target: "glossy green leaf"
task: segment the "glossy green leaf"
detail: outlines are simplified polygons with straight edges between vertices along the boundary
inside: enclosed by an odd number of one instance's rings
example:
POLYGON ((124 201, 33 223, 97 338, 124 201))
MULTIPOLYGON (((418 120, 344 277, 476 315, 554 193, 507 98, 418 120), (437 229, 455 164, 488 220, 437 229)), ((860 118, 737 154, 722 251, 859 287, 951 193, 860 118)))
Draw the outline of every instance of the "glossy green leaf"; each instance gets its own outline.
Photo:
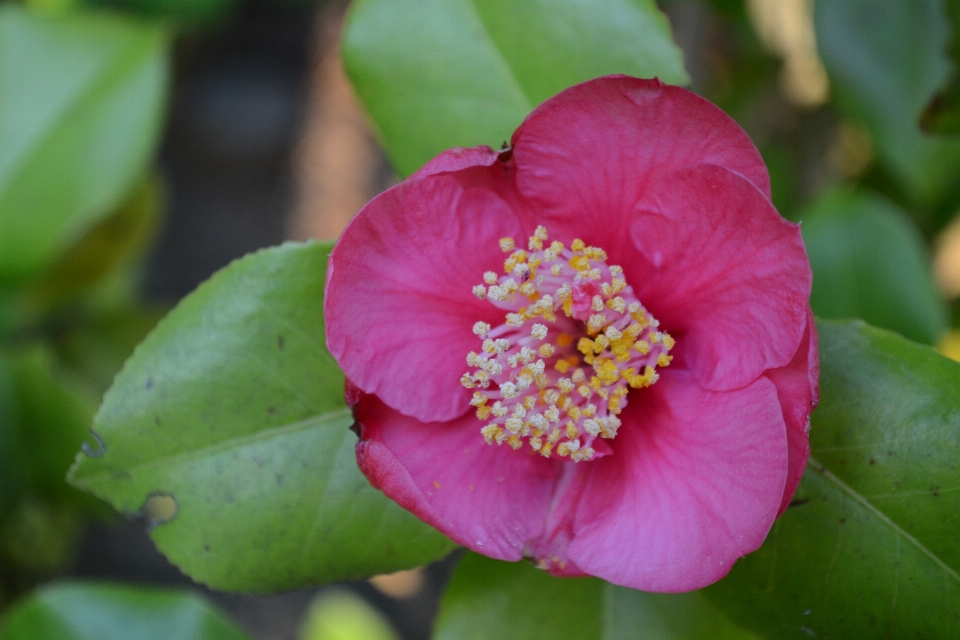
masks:
POLYGON ((106 395, 93 427, 105 446, 102 455, 79 456, 70 480, 129 514, 139 513, 156 524, 151 534, 162 553, 194 579, 220 589, 266 592, 408 568, 442 557, 454 546, 451 542, 372 488, 356 467, 351 418, 343 403, 343 377, 324 345, 323 294, 329 245, 291 243, 247 256, 219 272, 179 304, 140 345, 106 395))
POLYGON ((948 311, 933 282, 931 260, 922 238, 914 223, 899 207, 877 195, 833 190, 822 195, 804 215, 801 228, 814 274, 811 304, 818 317, 837 319, 860 318, 875 326, 898 332, 910 339, 930 344, 938 343, 948 328, 948 311))
POLYGON ((960 365, 937 354, 934 350, 860 323, 819 322, 822 402, 813 415, 811 434, 812 458, 792 505, 775 524, 763 548, 738 562, 728 577, 705 591, 708 597, 742 625, 779 639, 840 638, 844 639, 960 637, 960 467, 960 365))
POLYGON ((565 88, 597 76, 620 73, 644 77, 658 76, 667 83, 687 84, 681 52, 672 40, 669 25, 652 0, 360 0, 352 5, 344 35, 343 49, 346 67, 359 96, 378 127, 392 163, 401 174, 409 174, 445 148, 486 144, 495 148, 508 139, 532 108, 565 88))
POLYGON ((186 591, 91 583, 62 583, 40 589, 10 610, 0 631, 0 640, 248 640, 248 636, 198 596, 186 591))
POLYGON ((19 280, 41 269, 86 229, 110 213, 143 172, 157 141, 167 75, 167 46, 165 34, 155 27, 104 16, 73 16, 56 19, 35 17, 12 4, 0 6, 0 159, 0 282, 19 280))
POLYGON ((526 562, 512 563, 501 562, 468 552, 458 566, 443 598, 433 640, 553 640, 560 638, 567 640, 701 640, 755 640, 755 636, 738 628, 697 593, 679 594, 651 594, 615 586, 594 578, 556 578, 526 562))
POLYGON ((933 205, 956 185, 960 177, 960 141, 926 136, 920 130, 917 120, 930 98, 948 78, 951 68, 946 52, 949 34, 941 0, 830 0, 815 3, 815 21, 819 51, 830 76, 832 87, 843 110, 866 124, 874 138, 881 159, 899 178, 914 202, 926 206, 933 205))

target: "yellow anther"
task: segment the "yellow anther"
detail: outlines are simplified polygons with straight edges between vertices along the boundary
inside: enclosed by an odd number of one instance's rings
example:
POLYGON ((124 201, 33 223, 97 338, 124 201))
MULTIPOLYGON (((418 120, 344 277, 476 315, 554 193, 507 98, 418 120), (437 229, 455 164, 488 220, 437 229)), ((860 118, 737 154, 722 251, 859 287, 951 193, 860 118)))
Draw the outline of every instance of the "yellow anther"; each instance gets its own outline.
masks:
POLYGON ((528 248, 532 251, 539 251, 543 249, 543 243, 541 239, 535 236, 530 236, 528 244, 528 248))
POLYGON ((522 447, 522 441, 518 435, 514 434, 509 437, 507 441, 510 447, 516 450, 522 447))
POLYGON ((582 410, 583 415, 589 418, 595 417, 596 413, 596 406, 592 404, 587 404, 582 410))
POLYGON ((577 390, 579 394, 585 398, 589 398, 592 395, 593 391, 589 386, 585 385, 580 385, 577 390))
POLYGON ((620 396, 615 396, 610 398, 608 402, 608 411, 614 414, 618 414, 621 412, 622 400, 620 396))
POLYGON ((479 299, 484 299, 486 296, 486 287, 483 285, 476 285, 472 287, 472 293, 479 299))
POLYGON ((624 313, 626 309, 626 304, 623 298, 619 296, 617 296, 607 301, 607 307, 620 313, 624 313))
POLYGON ((572 421, 568 421, 565 426, 565 430, 567 438, 573 439, 578 437, 579 432, 576 426, 572 421))
POLYGON ((581 411, 578 406, 574 406, 569 408, 566 412, 569 418, 574 421, 578 420, 581 416, 581 411))
POLYGON ((539 453, 543 456, 549 458, 552 452, 553 444, 548 442, 548 443, 544 444, 542 448, 540 449, 539 453))
POLYGON ((592 351, 596 354, 600 354, 608 345, 609 347, 610 342, 606 335, 600 334, 593 342, 593 347, 592 351))
POLYGON ((582 255, 575 255, 569 260, 568 264, 574 269, 579 272, 589 271, 590 267, 590 263, 589 259, 582 255))
POLYGON ((675 346, 676 342, 674 338, 666 333, 662 333, 662 342, 664 346, 665 346, 667 350, 671 350, 675 346))
POLYGON ((603 383, 599 376, 593 376, 590 381, 589 386, 595 391, 599 390, 603 383))
POLYGON ((548 238, 548 233, 546 228, 542 225, 538 225, 534 233, 534 237, 536 237, 542 241, 546 241, 548 238))
POLYGON ((515 248, 515 239, 508 237, 504 237, 499 240, 499 246, 503 252, 512 252, 515 248))
POLYGON ((557 336, 556 343, 558 347, 565 347, 570 346, 573 342, 573 336, 569 334, 565 333, 561 333, 557 336))
POLYGON ((571 247, 572 251, 577 252, 582 252, 586 246, 584 242, 580 239, 574 239, 572 243, 571 242, 571 247))
POLYGON ((497 284, 498 277, 496 273, 492 271, 486 271, 483 276, 484 282, 489 285, 497 284))
POLYGON ((673 357, 665 353, 660 353, 657 359, 657 365, 661 367, 667 367, 670 363, 672 361, 673 357))
POLYGON ((562 265, 558 263, 551 266, 550 269, 551 274, 555 276, 559 276, 562 270, 562 265))
POLYGON ((586 355, 592 353, 594 346, 594 342, 586 337, 582 337, 578 342, 577 349, 582 353, 586 355))
POLYGON ((473 334, 480 336, 485 336, 489 332, 491 328, 489 324, 484 322, 476 322, 473 327, 473 334))
POLYGON ((569 369, 571 365, 565 360, 559 360, 555 363, 554 367, 558 372, 562 374, 566 373, 569 369))
POLYGON ((633 347, 636 351, 643 355, 649 354, 651 349, 651 345, 644 340, 640 340, 635 343, 633 347))
POLYGON ((613 278, 611 282, 612 291, 614 294, 618 293, 622 291, 626 288, 626 281, 622 278, 613 278))
POLYGON ((537 398, 534 396, 526 396, 523 401, 523 406, 528 410, 532 410, 536 404, 537 398))
POLYGON ((540 437, 535 435, 535 436, 531 437, 529 441, 531 447, 534 451, 538 451, 543 447, 543 443, 540 437))
POLYGON ((594 335, 600 331, 606 323, 607 319, 604 314, 594 314, 588 317, 587 330, 590 335, 594 335))
POLYGON ((502 441, 503 432, 500 426, 494 423, 487 425, 480 430, 487 444, 493 444, 494 441, 502 441))
POLYGON ((492 408, 489 406, 481 406, 477 409, 476 413, 477 419, 484 420, 488 419, 492 412, 492 408))
POLYGON ((474 392, 470 402, 471 406, 479 407, 483 406, 487 403, 488 399, 483 393, 479 392, 474 392))
POLYGON ((601 312, 604 308, 604 301, 602 297, 597 295, 592 298, 591 305, 592 310, 596 312, 601 312))
POLYGON ((542 324, 534 324, 531 330, 531 336, 536 339, 541 340, 545 339, 548 332, 547 327, 542 324))
POLYGON ((552 345, 548 343, 544 343, 539 347, 538 351, 541 356, 545 358, 551 357, 554 353, 555 349, 552 345))
POLYGON ((563 251, 564 247, 563 243, 555 240, 551 243, 550 248, 551 251, 557 254, 561 253, 563 251))

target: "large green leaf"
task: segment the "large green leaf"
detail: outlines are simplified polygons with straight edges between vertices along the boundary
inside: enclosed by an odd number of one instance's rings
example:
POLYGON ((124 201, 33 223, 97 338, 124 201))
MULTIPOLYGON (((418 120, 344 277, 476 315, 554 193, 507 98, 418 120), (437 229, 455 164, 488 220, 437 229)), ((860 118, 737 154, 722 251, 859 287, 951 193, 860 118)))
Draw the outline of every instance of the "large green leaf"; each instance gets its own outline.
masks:
POLYGON ((823 194, 803 217, 802 230, 814 275, 811 303, 815 313, 821 318, 860 318, 875 326, 899 332, 909 339, 930 344, 936 344, 948 329, 948 314, 945 303, 934 285, 930 257, 916 226, 901 208, 878 196, 861 192, 834 191, 823 194))
POLYGON ((946 52, 949 34, 941 0, 825 0, 815 4, 816 30, 819 50, 843 110, 866 123, 874 138, 879 154, 887 166, 893 170, 915 203, 932 207, 948 192, 955 188, 960 174, 960 141, 926 136, 921 132, 917 120, 931 96, 948 78, 951 68, 946 52))
POLYGON ((0 633, 0 640, 247 640, 248 636, 196 595, 183 591, 103 584, 61 583, 41 589, 12 608, 6 618, 0 633))
POLYGON ((755 636, 738 628, 697 593, 681 594, 650 594, 619 587, 591 578, 556 578, 526 562, 506 563, 468 552, 460 562, 444 595, 434 637, 438 640, 556 640, 632 640, 638 638, 648 640, 754 640, 755 636))
POLYGON ((343 43, 346 67, 358 93, 379 128, 390 159, 401 174, 410 174, 440 151, 455 146, 500 145, 536 105, 569 86, 604 74, 621 73, 645 77, 659 76, 665 83, 688 83, 679 48, 672 41, 669 25, 652 0, 359 0, 351 7, 343 43))
POLYGON ((444 556, 454 545, 371 487, 356 467, 351 418, 343 403, 343 377, 324 345, 323 294, 329 245, 291 243, 247 256, 219 272, 180 303, 137 349, 107 394, 93 425, 105 448, 97 457, 80 456, 70 475, 72 483, 110 501, 119 511, 168 522, 154 527, 151 534, 161 551, 192 578, 217 588, 242 591, 272 591, 411 567, 444 556))
POLYGON ((0 282, 21 279, 45 266, 73 239, 110 212, 144 170, 157 139, 167 76, 167 46, 165 34, 157 28, 110 17, 72 16, 55 20, 36 17, 11 4, 0 6, 0 219, 0 282))
POLYGON ((727 578, 706 590, 707 596, 743 625, 782 640, 824 637, 852 639, 911 638, 933 639, 960 637, 960 447, 960 365, 896 335, 858 323, 820 322, 822 404, 814 413, 811 432, 812 460, 791 507, 776 523, 762 549, 739 561, 727 578))

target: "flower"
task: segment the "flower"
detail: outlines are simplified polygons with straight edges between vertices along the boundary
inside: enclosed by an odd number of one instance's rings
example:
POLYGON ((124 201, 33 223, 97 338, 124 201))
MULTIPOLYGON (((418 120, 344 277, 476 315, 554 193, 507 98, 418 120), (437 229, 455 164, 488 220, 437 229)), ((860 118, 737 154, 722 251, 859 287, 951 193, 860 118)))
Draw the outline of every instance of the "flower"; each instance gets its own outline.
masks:
POLYGON ((736 559, 756 549, 792 497, 808 458, 808 417, 818 398, 816 333, 808 303, 812 277, 798 226, 783 220, 771 204, 767 170, 748 136, 714 105, 679 87, 613 75, 568 88, 533 111, 500 153, 485 147, 452 149, 439 155, 413 176, 372 200, 347 227, 330 257, 325 306, 328 347, 347 375, 347 397, 359 425, 358 464, 373 486, 454 540, 479 553, 508 561, 528 557, 555 575, 593 575, 624 586, 655 591, 687 591, 724 577, 736 559))

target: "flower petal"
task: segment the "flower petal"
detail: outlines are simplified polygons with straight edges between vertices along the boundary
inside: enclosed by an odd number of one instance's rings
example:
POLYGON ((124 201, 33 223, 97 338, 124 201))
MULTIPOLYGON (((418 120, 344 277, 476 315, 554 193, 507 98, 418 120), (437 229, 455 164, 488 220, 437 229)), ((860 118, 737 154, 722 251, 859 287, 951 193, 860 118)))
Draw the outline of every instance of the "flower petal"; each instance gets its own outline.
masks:
POLYGON ((328 348, 348 377, 363 391, 377 395, 392 408, 424 421, 446 421, 462 415, 469 407, 470 393, 458 382, 466 369, 466 353, 481 346, 471 327, 478 321, 502 323, 504 313, 471 293, 471 286, 481 283, 484 270, 502 271, 503 256, 497 242, 504 235, 517 235, 520 228, 511 209, 489 187, 497 169, 485 167, 475 172, 468 170, 405 181, 374 199, 348 225, 330 257, 325 303, 328 348))
POLYGON ((778 511, 786 476, 787 453, 786 430, 773 384, 764 377, 734 392, 713 392, 701 389, 687 371, 671 371, 624 410, 624 423, 614 443, 615 454, 590 463, 574 521, 574 537, 569 547, 569 557, 584 571, 614 583, 643 590, 668 592, 689 591, 710 584, 727 573, 737 558, 760 547, 778 511))
POLYGON ((357 449, 358 464, 371 483, 401 505, 457 542, 479 553, 503 560, 520 560, 527 540, 541 536, 560 467, 559 463, 539 457, 529 449, 514 450, 507 446, 486 445, 479 431, 481 424, 472 414, 447 423, 422 423, 389 408, 372 395, 361 395, 354 411, 363 431, 357 449))
POLYGON ((783 220, 762 193, 742 177, 714 164, 681 170, 660 181, 637 206, 631 232, 638 254, 623 262, 628 281, 665 330, 676 338, 685 363, 703 386, 717 391, 742 387, 769 369, 787 365, 795 354, 806 327, 812 276, 798 225, 783 220))
POLYGON ((805 470, 810 451, 808 432, 810 423, 810 414, 819 402, 819 388, 818 384, 819 370, 818 345, 816 328, 812 311, 808 310, 808 325, 800 346, 793 359, 787 366, 769 371, 765 374, 776 386, 786 425, 789 451, 787 480, 778 514, 778 516, 787 509, 805 470))
POLYGON ((479 166, 492 166, 498 158, 499 154, 487 146, 478 146, 476 147, 457 147, 442 152, 427 163, 411 176, 411 178, 421 178, 440 173, 457 171, 467 168, 479 166))
POLYGON ((518 190, 554 236, 568 242, 576 236, 612 252, 628 228, 635 204, 667 175, 681 168, 707 163, 723 166, 744 176, 769 198, 769 177, 761 156, 745 132, 723 111, 697 95, 682 88, 664 85, 658 80, 643 80, 619 75, 594 79, 566 90, 535 109, 512 137, 518 190))

